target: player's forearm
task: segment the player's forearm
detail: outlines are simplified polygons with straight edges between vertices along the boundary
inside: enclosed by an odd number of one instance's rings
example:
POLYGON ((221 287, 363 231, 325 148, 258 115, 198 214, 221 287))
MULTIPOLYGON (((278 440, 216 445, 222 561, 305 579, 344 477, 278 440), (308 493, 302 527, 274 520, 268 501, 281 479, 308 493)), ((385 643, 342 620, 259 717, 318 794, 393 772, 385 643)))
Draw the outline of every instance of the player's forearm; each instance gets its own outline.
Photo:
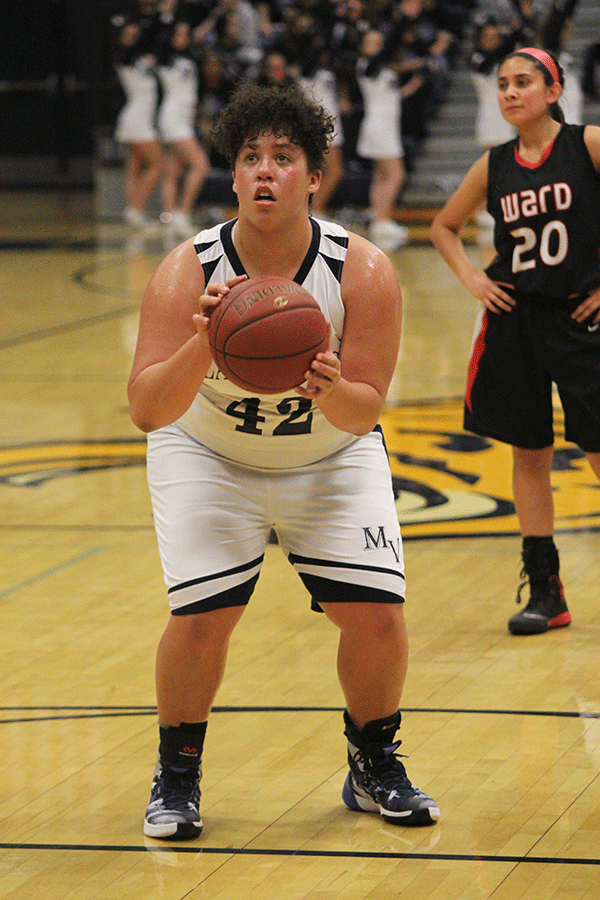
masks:
POLYGON ((209 368, 211 357, 196 334, 169 359, 149 365, 133 376, 128 387, 131 418, 135 425, 146 433, 156 430, 177 420, 191 405, 209 368))
POLYGON ((477 270, 467 256, 461 237, 452 229, 434 222, 430 234, 433 244, 445 261, 458 277, 462 284, 466 287, 473 275, 477 270))
POLYGON ((349 382, 342 377, 332 392, 322 398, 316 398, 316 402, 329 422, 340 430, 357 435, 367 434, 376 426, 382 408, 384 400, 375 388, 365 383, 359 382, 349 382))

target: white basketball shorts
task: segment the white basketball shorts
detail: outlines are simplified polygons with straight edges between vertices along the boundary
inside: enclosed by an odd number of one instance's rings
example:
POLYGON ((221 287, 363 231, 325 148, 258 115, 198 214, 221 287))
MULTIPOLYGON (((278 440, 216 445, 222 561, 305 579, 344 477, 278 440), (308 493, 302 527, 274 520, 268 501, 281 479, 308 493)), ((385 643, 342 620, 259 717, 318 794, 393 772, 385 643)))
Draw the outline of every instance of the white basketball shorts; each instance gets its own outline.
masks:
POLYGON ((159 551, 173 614, 184 614, 246 604, 257 580, 272 529, 312 597, 313 608, 318 611, 320 602, 346 601, 403 603, 405 587, 402 540, 393 495, 391 473, 382 433, 378 429, 323 460, 297 468, 269 470, 245 466, 218 456, 174 425, 170 425, 148 435, 147 470, 159 551))

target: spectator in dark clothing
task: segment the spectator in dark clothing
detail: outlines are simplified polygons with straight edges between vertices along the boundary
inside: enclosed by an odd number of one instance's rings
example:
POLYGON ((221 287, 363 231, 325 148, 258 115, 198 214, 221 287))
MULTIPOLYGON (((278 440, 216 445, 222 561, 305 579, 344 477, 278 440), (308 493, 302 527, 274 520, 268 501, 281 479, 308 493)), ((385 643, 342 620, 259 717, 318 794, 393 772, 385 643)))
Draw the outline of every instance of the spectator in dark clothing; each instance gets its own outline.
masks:
POLYGON ((583 59, 582 70, 581 85, 584 95, 590 100, 600 100, 600 92, 597 86, 596 77, 596 69, 600 64, 600 39, 596 42, 591 44, 586 48, 583 59))
POLYGON ((403 133, 418 141, 426 137, 429 123, 446 90, 449 65, 448 55, 454 42, 452 34, 440 27, 425 0, 401 0, 398 8, 404 25, 401 52, 401 70, 403 86, 417 75, 421 76, 421 85, 415 91, 406 91, 403 95, 403 133))

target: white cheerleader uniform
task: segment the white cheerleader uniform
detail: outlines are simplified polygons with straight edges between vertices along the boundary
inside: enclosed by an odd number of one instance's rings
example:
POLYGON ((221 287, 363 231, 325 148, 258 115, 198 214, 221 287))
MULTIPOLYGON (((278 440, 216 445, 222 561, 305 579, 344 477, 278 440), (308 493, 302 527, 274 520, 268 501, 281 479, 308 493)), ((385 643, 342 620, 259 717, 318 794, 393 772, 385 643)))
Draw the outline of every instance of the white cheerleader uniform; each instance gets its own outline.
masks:
POLYGON ((488 74, 472 71, 471 75, 477 98, 477 103, 475 119, 475 137, 478 145, 484 149, 503 143, 513 138, 516 134, 516 129, 503 118, 499 109, 497 93, 498 88, 497 79, 498 68, 497 66, 488 74))
POLYGON ((326 68, 318 68, 311 77, 302 77, 299 81, 304 92, 312 96, 317 103, 321 105, 334 120, 335 126, 331 141, 331 146, 342 146, 344 142, 343 132, 340 114, 336 77, 334 72, 326 68))
POLYGON ((196 64, 189 58, 182 56, 175 56, 171 64, 158 66, 157 71, 163 94, 158 113, 158 125, 161 138, 166 144, 174 143, 194 136, 194 121, 198 100, 198 73, 196 64))
POLYGON ((157 132, 155 122, 158 98, 158 88, 153 64, 143 57, 139 57, 132 65, 116 65, 116 71, 125 95, 126 101, 117 118, 114 137, 116 141, 126 144, 150 142, 157 140, 157 132))
POLYGON ((363 57, 358 60, 356 73, 358 84, 364 101, 364 115, 360 123, 357 144, 357 154, 366 159, 387 159, 403 157, 404 153, 401 137, 401 100, 398 76, 393 70, 385 66, 372 76, 366 76, 365 71, 371 60, 363 57))

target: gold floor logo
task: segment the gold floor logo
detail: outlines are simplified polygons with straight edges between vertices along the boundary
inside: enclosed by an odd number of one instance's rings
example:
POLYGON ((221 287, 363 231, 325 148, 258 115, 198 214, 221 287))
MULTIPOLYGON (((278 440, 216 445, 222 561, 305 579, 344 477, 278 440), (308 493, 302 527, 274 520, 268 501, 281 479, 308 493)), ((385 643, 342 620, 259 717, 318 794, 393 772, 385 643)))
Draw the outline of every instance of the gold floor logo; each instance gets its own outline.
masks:
MULTIPOLYGON (((404 538, 505 534, 518 533, 519 529, 512 499, 512 457, 510 447, 491 440, 466 433, 462 428, 462 400, 404 406, 386 410, 381 421, 383 427, 393 475, 398 514, 404 538)), ((555 418, 555 450, 552 477, 557 531, 600 529, 600 485, 581 451, 564 441, 562 411, 557 408, 555 418)))
POLYGON ((0 484, 25 487, 33 487, 51 479, 110 468, 145 464, 146 442, 144 438, 127 440, 94 440, 82 442, 61 441, 0 448, 0 484))
MULTIPOLYGON (((512 500, 510 447, 464 432, 462 428, 462 401, 455 400, 404 406, 386 410, 381 419, 391 464, 399 519, 405 539, 467 535, 517 534, 519 529, 512 500)), ((146 441, 142 437, 133 439, 52 442, 0 448, 0 485, 19 487, 37 487, 50 480, 107 469, 145 465, 146 441)), ((563 440, 561 412, 556 410, 556 440, 552 478, 558 531, 600 530, 600 486, 581 451, 563 440)))

